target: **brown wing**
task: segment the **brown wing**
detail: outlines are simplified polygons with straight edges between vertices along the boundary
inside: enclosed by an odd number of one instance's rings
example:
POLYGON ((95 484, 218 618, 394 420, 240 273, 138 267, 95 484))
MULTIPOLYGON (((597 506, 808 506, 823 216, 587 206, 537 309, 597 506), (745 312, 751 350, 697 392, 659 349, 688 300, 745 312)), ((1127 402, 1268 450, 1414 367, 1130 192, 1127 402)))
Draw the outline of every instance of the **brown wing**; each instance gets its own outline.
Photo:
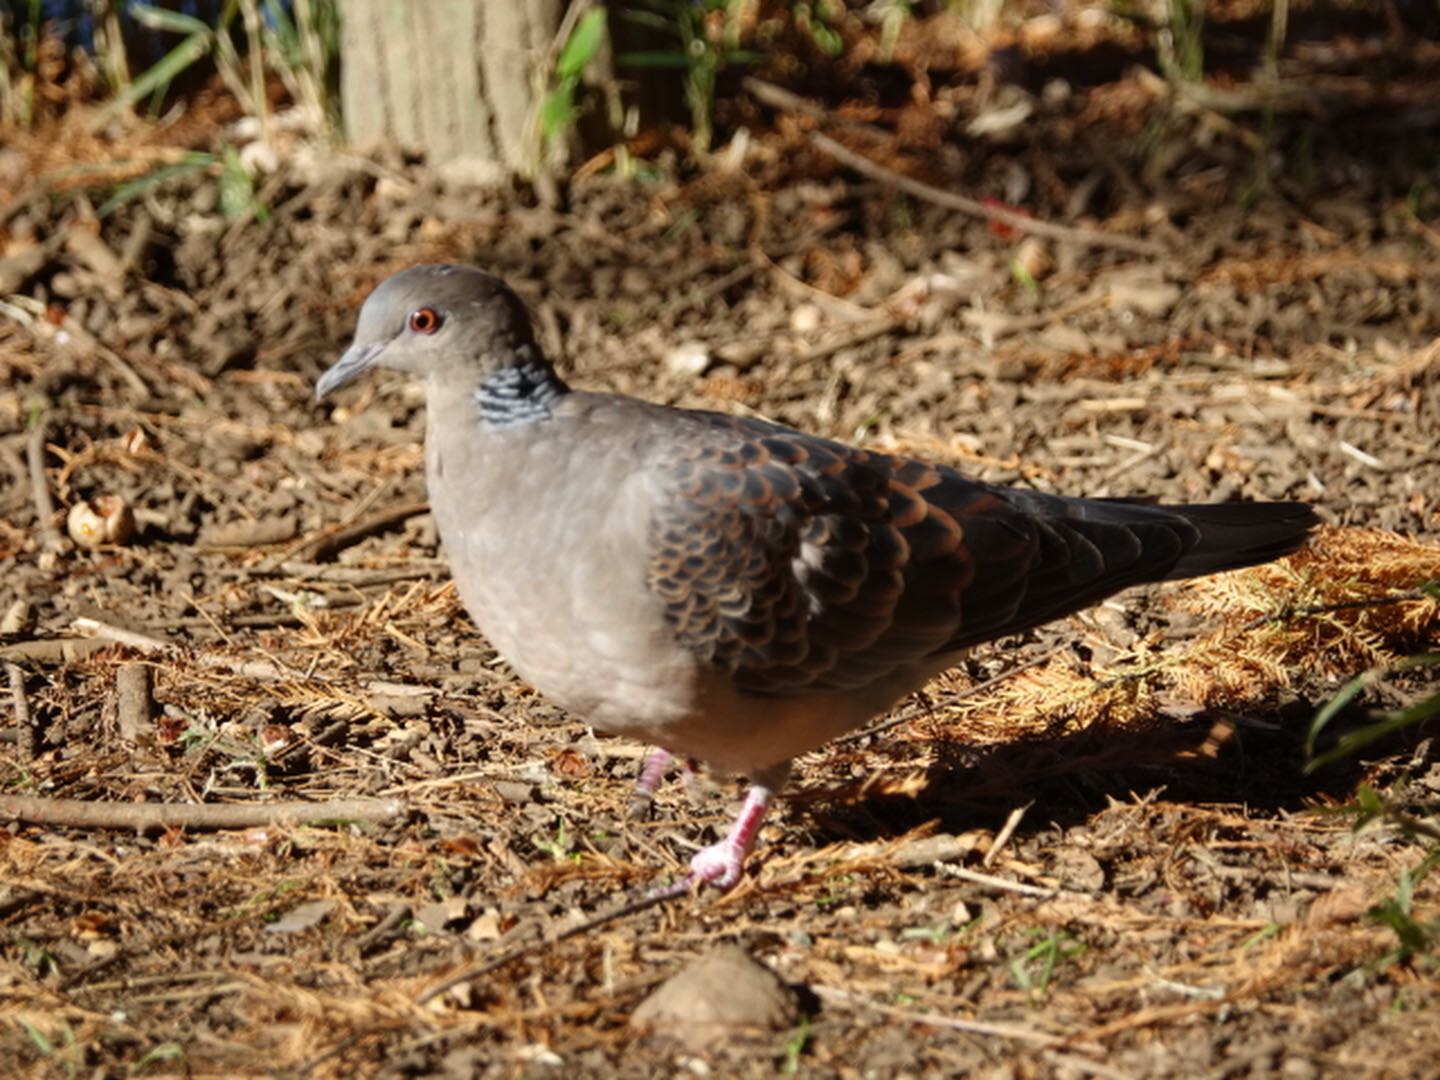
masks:
POLYGON ((668 462, 662 472, 651 529, 648 585, 664 601, 668 624, 686 646, 751 690, 778 693, 865 686, 900 666, 1029 628, 1076 610, 1131 584, 1261 561, 1297 547, 1314 519, 1307 508, 1289 504, 1250 504, 1220 507, 1161 507, 1121 501, 1073 499, 982 485, 951 469, 900 457, 871 453, 757 420, 691 412, 693 450, 668 462), (1230 550, 1201 554, 1202 527, 1191 519, 1203 511, 1224 523, 1230 550), (1247 528, 1262 535, 1248 548, 1234 542, 1247 528))

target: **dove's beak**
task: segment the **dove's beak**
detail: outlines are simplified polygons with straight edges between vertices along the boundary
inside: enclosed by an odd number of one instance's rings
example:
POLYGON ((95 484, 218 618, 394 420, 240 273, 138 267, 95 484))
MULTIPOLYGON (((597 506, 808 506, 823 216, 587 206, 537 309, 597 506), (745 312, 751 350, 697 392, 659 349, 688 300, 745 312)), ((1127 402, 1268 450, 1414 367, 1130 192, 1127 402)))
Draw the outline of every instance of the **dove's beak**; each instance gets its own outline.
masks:
POLYGON ((353 381, 374 365, 375 361, 384 348, 384 343, 355 343, 350 346, 334 364, 321 375, 316 384, 315 396, 317 401, 322 400, 330 394, 353 381))

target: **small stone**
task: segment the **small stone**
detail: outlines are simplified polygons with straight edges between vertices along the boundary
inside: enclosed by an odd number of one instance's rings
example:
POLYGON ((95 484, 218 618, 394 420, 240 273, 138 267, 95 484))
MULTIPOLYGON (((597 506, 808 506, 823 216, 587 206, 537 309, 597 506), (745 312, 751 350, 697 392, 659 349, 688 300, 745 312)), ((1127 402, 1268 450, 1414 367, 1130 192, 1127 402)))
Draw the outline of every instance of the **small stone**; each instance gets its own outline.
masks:
POLYGON ((823 314, 819 306, 812 303, 806 303, 798 306, 792 311, 790 318, 791 329, 797 333, 808 334, 818 331, 823 323, 823 314))
POLYGON ((767 1034, 784 1030, 796 1024, 800 1012, 795 992, 772 971, 736 945, 725 945, 688 965, 654 991, 631 1016, 631 1026, 646 1028, 653 1038, 678 1042, 693 1053, 713 1047, 723 1039, 767 1034))
POLYGON ((468 901, 463 897, 453 896, 444 900, 419 905, 414 911, 415 922, 430 934, 444 934, 451 923, 464 919, 468 910, 468 901))
POLYGON ((497 780, 493 782, 493 790, 506 804, 513 806, 524 806, 536 800, 537 792, 535 785, 521 782, 506 780, 497 780))
POLYGON ((1096 858, 1087 852, 1073 847, 1063 847, 1057 853, 1053 872, 1066 888, 1080 891, 1093 892, 1100 890, 1105 884, 1105 873, 1103 867, 1096 858))
POLYGON ((667 353, 664 359, 664 365, 667 371, 676 376, 693 378, 702 375, 710 365, 712 357, 708 349, 704 344, 696 342, 688 342, 678 345, 667 353))

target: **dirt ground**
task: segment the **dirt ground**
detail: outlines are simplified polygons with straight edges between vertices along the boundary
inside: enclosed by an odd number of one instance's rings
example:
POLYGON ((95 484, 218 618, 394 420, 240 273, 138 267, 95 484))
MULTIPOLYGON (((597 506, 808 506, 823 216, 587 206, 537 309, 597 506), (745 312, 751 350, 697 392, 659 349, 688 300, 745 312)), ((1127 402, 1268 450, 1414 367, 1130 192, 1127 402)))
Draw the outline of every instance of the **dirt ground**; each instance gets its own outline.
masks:
MULTIPOLYGON (((448 188, 400 154, 294 156, 260 186, 265 220, 225 217, 211 173, 182 173, 96 222, 97 195, 20 182, 0 210, 0 606, 11 613, 1 645, 15 704, 0 747, 7 795, 82 800, 114 814, 99 826, 9 804, 0 842, 0 1056, 28 1075, 761 1075, 1061 1077, 1440 1075, 1440 973, 1433 954, 1394 959, 1398 934, 1374 916, 1426 850, 1392 825, 1331 813, 1364 779, 1420 818, 1440 800, 1440 759, 1422 730, 1307 775, 1302 742, 1315 711, 1351 674, 1436 643, 1440 604, 1342 603, 1440 577, 1440 194, 1435 133, 1385 109, 1282 123, 1258 149, 1206 113, 1174 113, 1133 80, 1075 101, 1046 97, 1024 127, 953 150, 885 147, 865 125, 830 132, 888 169, 1105 235, 1038 239, 858 175, 816 146, 811 124, 773 115, 739 172, 689 173, 660 150, 633 179, 591 174, 545 206, 531 196, 448 188), (688 406, 753 411, 826 435, 948 461, 984 479, 1076 494, 1310 500, 1331 527, 1310 559, 1203 584, 1135 590, 1086 614, 982 650, 875 729, 807 756, 737 890, 627 908, 723 825, 740 789, 732 780, 663 789, 648 820, 626 811, 641 748, 596 736, 516 680, 476 633, 456 601, 424 502, 419 391, 384 376, 317 407, 312 380, 342 349, 366 291, 397 267, 435 259, 473 261, 507 277, 534 308, 541 339, 572 382, 688 406), (722 943, 738 943, 795 990, 779 1028, 703 1048, 683 1022, 647 1036, 630 1016, 664 980, 722 943), (105 494, 126 500, 137 522, 129 542, 85 547, 64 538, 66 508, 105 494), (164 803, 260 809, 256 821, 221 830, 142 815, 164 803), (268 823, 264 809, 299 800, 325 821, 268 823), (32 451, 59 509, 39 518, 32 451)), ((113 163, 118 153, 63 136, 11 140, 12 180, 54 174, 62 151, 113 163)), ((1416 672, 1367 691, 1368 707, 1413 701, 1435 682, 1416 672)), ((1417 923, 1440 917, 1435 877, 1401 898, 1417 923)), ((160 136, 128 145, 127 160, 164 160, 160 136)))

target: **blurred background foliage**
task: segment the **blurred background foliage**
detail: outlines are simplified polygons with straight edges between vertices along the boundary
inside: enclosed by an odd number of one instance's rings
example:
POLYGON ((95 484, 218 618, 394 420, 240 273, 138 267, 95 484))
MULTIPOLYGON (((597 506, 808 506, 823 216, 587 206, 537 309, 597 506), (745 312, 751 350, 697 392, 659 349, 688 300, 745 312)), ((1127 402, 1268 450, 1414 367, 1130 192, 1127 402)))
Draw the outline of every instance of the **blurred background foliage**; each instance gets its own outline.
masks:
MULTIPOLYGON (((1082 87, 1113 81, 1135 66, 1154 72, 1179 93, 1221 113, 1265 112, 1294 99, 1294 87, 1284 85, 1286 49, 1324 60, 1329 75, 1381 81, 1421 61, 1373 44, 1411 45, 1440 37, 1440 6, 1429 0, 1007 0, 622 0, 557 5, 527 0, 538 18, 555 17, 551 48, 530 50, 534 153, 552 163, 587 155, 657 122, 682 126, 701 155, 744 123, 744 109, 731 106, 745 76, 755 74, 828 103, 895 109, 931 100, 945 80, 962 79, 983 87, 1012 84, 1034 93, 1055 80, 1082 87), (585 115, 602 118, 582 139, 573 137, 585 115)), ((61 103, 55 88, 86 62, 85 93, 155 116, 218 79, 248 114, 266 123, 273 104, 284 99, 305 107, 332 137, 343 133, 340 81, 343 20, 384 6, 386 0, 0 0, 0 107, 8 120, 26 125, 61 103)), ((401 2, 406 14, 452 11, 453 0, 401 2)), ((484 8, 522 0, 471 0, 485 29, 484 8)), ((417 59, 416 79, 437 77, 417 59)))

